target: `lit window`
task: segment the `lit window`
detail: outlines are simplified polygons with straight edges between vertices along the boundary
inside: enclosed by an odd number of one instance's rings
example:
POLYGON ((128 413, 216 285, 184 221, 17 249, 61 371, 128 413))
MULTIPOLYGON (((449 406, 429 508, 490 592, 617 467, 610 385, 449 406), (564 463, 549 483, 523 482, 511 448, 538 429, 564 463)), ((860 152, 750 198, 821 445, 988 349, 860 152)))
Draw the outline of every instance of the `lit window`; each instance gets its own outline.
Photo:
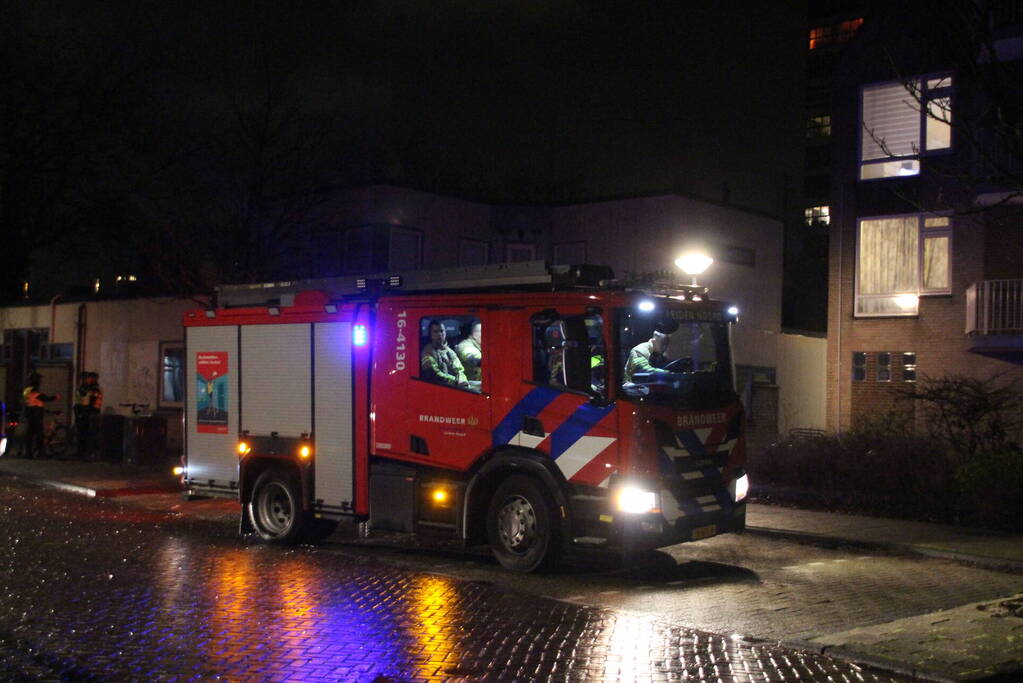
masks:
POLYGON ((856 316, 897 316, 916 315, 919 310, 919 295, 946 294, 951 292, 950 279, 951 228, 949 217, 924 217, 919 215, 875 219, 864 219, 859 222, 856 288, 856 316))
POLYGON ((184 345, 178 342, 160 342, 160 385, 159 404, 161 408, 176 407, 182 407, 184 399, 185 373, 184 357, 184 345))
POLYGON ((809 32, 809 50, 814 50, 833 43, 833 34, 831 26, 812 27, 809 32))
POLYGON ((807 128, 806 132, 807 138, 822 138, 831 136, 831 115, 820 115, 818 116, 812 116, 807 119, 807 128))
POLYGON ((804 210, 805 221, 807 226, 828 226, 830 223, 830 207, 826 205, 821 206, 809 207, 804 210))
POLYGON ((916 354, 912 352, 906 352, 902 354, 902 378, 904 382, 915 382, 917 378, 917 363, 916 354))
POLYGON ((866 381, 866 372, 867 354, 864 352, 853 352, 852 357, 852 377, 853 381, 866 381))
POLYGON ((905 83, 898 82, 866 87, 862 94, 860 116, 861 126, 860 179, 864 180, 914 175, 920 172, 920 156, 929 152, 951 149, 951 77, 924 80, 915 80, 905 83))
POLYGON ((811 28, 809 32, 809 50, 815 50, 830 45, 837 45, 847 42, 853 38, 863 22, 863 18, 856 18, 829 25, 811 28))

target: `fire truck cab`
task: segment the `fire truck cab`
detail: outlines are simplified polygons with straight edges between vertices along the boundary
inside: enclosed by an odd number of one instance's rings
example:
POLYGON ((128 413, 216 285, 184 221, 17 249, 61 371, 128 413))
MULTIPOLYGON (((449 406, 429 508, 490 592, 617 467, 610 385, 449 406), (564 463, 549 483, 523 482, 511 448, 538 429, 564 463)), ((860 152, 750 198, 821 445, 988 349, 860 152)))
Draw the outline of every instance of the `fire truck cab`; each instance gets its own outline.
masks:
POLYGON ((471 544, 488 543, 502 566, 522 572, 554 565, 572 545, 624 550, 658 547, 744 529, 747 484, 742 407, 734 390, 730 335, 738 313, 727 304, 709 299, 705 289, 675 284, 620 282, 606 268, 550 267, 538 262, 371 277, 221 287, 218 308, 190 311, 185 316, 188 381, 183 482, 189 495, 235 496, 243 505, 241 527, 269 542, 289 543, 329 533, 340 518, 352 518, 367 528, 444 535, 471 544))

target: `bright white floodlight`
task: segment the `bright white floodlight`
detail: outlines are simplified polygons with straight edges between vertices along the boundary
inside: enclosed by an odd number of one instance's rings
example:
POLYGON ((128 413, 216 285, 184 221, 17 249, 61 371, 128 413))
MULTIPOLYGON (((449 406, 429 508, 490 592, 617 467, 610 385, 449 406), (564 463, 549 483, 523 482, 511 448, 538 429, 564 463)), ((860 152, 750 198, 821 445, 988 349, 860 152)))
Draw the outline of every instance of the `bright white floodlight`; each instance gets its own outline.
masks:
POLYGON ((683 272, 692 277, 692 284, 696 286, 696 277, 704 272, 713 262, 713 258, 704 253, 703 252, 689 252, 676 259, 675 263, 683 272))
POLYGON ((675 260, 675 264, 688 275, 695 276, 703 273, 713 262, 713 258, 701 252, 690 252, 675 260))

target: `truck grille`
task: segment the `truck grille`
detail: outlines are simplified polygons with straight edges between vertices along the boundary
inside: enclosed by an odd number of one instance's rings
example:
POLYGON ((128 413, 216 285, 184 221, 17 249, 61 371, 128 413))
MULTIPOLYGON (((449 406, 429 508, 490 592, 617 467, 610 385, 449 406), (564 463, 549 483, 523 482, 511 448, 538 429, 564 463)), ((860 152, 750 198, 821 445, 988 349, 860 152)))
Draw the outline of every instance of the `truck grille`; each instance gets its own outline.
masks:
POLYGON ((675 431, 666 423, 658 421, 654 424, 662 474, 671 481, 670 489, 680 502, 697 503, 705 513, 731 503, 722 475, 735 439, 728 440, 726 434, 723 441, 716 442, 713 429, 695 429, 675 431))

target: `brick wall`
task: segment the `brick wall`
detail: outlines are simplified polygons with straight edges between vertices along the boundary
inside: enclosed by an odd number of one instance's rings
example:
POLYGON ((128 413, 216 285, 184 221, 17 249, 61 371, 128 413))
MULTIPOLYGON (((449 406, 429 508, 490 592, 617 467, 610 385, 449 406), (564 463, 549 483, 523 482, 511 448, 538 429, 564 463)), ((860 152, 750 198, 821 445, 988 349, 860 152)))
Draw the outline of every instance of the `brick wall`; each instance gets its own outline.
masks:
POLYGON ((851 425, 857 426, 890 414, 894 412, 905 413, 915 410, 912 402, 905 399, 905 393, 913 389, 915 375, 910 372, 910 368, 903 361, 905 351, 885 349, 886 350, 859 350, 865 361, 862 372, 864 379, 860 380, 853 379, 854 369, 850 358, 851 425), (886 364, 880 362, 886 354, 890 361, 886 364), (887 371, 886 375, 881 374, 882 369, 887 371))
MULTIPOLYGON (((957 216, 953 225, 952 258, 952 295, 921 297, 918 316, 903 318, 853 318, 857 215, 848 215, 833 223, 832 237, 829 282, 829 323, 827 396, 829 429, 847 429, 855 416, 887 404, 890 387, 853 386, 852 377, 853 351, 914 352, 917 357, 917 373, 919 378, 961 375, 984 379, 997 373, 1023 380, 1023 366, 982 356, 969 351, 971 342, 965 333, 965 291, 970 284, 985 278, 985 223, 981 220, 957 216)), ((879 212, 862 213, 860 217, 885 214, 879 212)))
POLYGON ((749 454, 758 454, 776 441, 778 434, 777 428, 778 422, 778 387, 773 385, 753 384, 747 418, 747 446, 749 454))

